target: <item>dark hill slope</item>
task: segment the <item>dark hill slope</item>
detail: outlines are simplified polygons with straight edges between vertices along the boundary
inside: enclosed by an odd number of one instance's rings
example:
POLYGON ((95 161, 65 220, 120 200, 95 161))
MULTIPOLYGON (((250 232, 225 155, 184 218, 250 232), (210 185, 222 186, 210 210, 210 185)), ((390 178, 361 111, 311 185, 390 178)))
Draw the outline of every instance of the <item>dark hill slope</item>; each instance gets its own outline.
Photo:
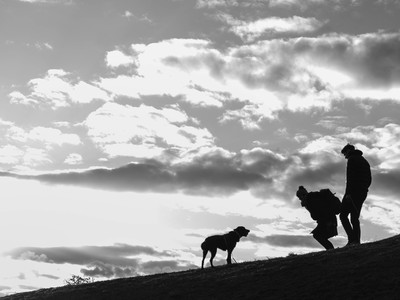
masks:
POLYGON ((17 294, 5 297, 4 300, 11 300, 55 299, 59 300, 70 299, 76 300, 83 299, 236 299, 391 299, 400 299, 400 235, 391 238, 372 243, 357 246, 301 255, 291 255, 285 258, 278 258, 217 267, 214 269, 196 270, 106 281, 83 285, 38 290, 33 292, 17 294))

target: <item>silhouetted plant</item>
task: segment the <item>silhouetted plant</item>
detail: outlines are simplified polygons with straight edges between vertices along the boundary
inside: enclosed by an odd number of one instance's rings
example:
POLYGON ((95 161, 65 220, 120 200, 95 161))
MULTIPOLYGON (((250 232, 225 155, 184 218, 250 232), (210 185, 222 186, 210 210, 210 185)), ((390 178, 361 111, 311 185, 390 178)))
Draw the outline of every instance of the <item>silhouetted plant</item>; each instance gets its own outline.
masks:
POLYGON ((79 285, 86 284, 94 282, 94 279, 90 277, 82 277, 78 275, 72 275, 70 279, 64 281, 68 285, 79 285))

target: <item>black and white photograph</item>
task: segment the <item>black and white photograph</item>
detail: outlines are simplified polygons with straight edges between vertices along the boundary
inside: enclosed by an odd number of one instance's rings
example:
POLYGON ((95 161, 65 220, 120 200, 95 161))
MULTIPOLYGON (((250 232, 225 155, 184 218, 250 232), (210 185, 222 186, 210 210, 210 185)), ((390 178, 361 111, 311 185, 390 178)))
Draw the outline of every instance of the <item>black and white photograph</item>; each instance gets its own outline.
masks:
POLYGON ((400 229, 400 0, 24 0, 0 0, 0 297, 69 285, 87 285, 119 279, 196 272, 204 278, 221 270, 233 270, 248 262, 323 255, 327 260, 347 251, 371 251, 373 243, 395 237, 400 229))

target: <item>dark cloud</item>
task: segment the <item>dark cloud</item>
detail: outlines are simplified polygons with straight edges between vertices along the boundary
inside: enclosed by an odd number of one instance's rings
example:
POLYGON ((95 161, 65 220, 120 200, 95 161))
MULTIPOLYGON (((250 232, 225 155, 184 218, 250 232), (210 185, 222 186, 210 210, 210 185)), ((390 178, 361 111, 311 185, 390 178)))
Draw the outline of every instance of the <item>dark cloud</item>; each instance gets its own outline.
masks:
MULTIPOLYGON (((284 156, 262 148, 255 148, 251 150, 243 150, 236 154, 224 154, 217 151, 200 156, 187 163, 180 163, 174 165, 153 160, 149 160, 142 163, 129 164, 115 169, 98 169, 85 171, 54 174, 46 174, 34 176, 12 174, 7 172, 0 172, 0 176, 9 176, 24 179, 32 179, 51 184, 65 184, 120 191, 159 192, 173 193, 180 192, 193 195, 224 196, 247 190, 257 197, 262 198, 266 195, 270 198, 275 196, 285 199, 292 199, 298 186, 303 185, 310 190, 329 188, 336 193, 340 194, 344 192, 346 161, 325 152, 312 154, 295 153, 290 156, 284 156)), ((380 160, 373 156, 368 158, 373 168, 373 185, 374 192, 389 194, 399 193, 399 188, 396 179, 399 175, 396 170, 379 171, 379 168, 374 168, 380 164, 380 160)), ((36 257, 38 261, 45 257, 36 257)))
MULTIPOLYGON (((327 185, 330 186, 340 186, 344 184, 342 181, 344 180, 345 168, 345 162, 327 161, 315 167, 312 167, 306 163, 306 167, 300 168, 292 173, 289 178, 287 182, 288 185, 296 188, 300 185, 308 186, 313 187, 318 187, 322 188, 327 185)), ((308 158, 305 158, 307 163, 308 158)))
POLYGON ((114 244, 116 245, 103 247, 97 246, 69 247, 60 247, 44 248, 28 247, 18 248, 8 253, 13 259, 23 259, 58 264, 63 264, 65 263, 85 265, 100 261, 120 266, 131 266, 136 267, 138 264, 138 259, 129 257, 144 254, 159 257, 169 257, 173 255, 165 251, 161 252, 157 251, 150 247, 140 246, 134 246, 123 244, 114 244))
POLYGON ((37 276, 42 277, 44 277, 50 279, 56 280, 60 279, 60 277, 48 274, 37 274, 37 276))
POLYGON ((106 189, 122 191, 132 191, 173 192, 182 191, 189 194, 221 195, 232 194, 238 191, 251 189, 251 185, 269 181, 263 175, 252 171, 251 168, 241 169, 239 161, 226 158, 222 155, 216 154, 200 157, 189 163, 174 165, 166 164, 153 160, 142 163, 134 163, 114 169, 98 169, 81 172, 73 172, 54 174, 46 174, 35 176, 20 175, 4 172, 0 173, 0 176, 10 176, 25 179, 35 179, 44 182, 54 184, 68 184, 80 186, 84 186, 101 189, 106 189))
MULTIPOLYGON (((158 251, 150 247, 121 244, 116 244, 112 246, 105 246, 63 247, 43 248, 27 247, 15 249, 5 255, 9 255, 12 259, 29 260, 57 264, 63 264, 67 263, 85 266, 80 270, 84 276, 96 277, 117 278, 156 273, 162 271, 175 271, 184 270, 195 267, 191 264, 185 261, 171 259, 171 257, 179 257, 170 251, 158 251), (141 255, 147 255, 155 259, 144 263, 139 257, 141 255)), ((53 279, 58 279, 52 275, 36 274, 39 276, 47 277, 53 279)))
MULTIPOLYGON (((397 66, 400 64, 400 32, 391 33, 379 32, 357 36, 351 36, 336 34, 329 35, 318 38, 305 38, 295 41, 291 41, 293 47, 291 51, 299 54, 303 53, 315 58, 318 61, 332 64, 341 69, 352 74, 358 79, 357 81, 364 86, 384 86, 386 87, 398 82, 400 78, 400 71, 397 66)), ((286 48, 284 44, 281 47, 286 48)), ((289 48, 285 49, 290 51, 289 48)))
POLYGON ((391 196, 400 194, 400 171, 396 169, 373 174, 373 180, 372 184, 370 188, 371 191, 378 193, 382 195, 387 195, 391 196))

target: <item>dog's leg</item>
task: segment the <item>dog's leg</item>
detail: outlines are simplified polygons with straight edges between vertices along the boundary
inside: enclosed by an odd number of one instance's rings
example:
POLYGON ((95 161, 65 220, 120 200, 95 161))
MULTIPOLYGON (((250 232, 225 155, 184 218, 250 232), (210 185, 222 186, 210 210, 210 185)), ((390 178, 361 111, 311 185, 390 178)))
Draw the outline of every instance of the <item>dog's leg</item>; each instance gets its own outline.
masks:
POLYGON ((232 264, 231 263, 231 255, 233 250, 228 249, 227 262, 228 265, 232 264))
POLYGON ((217 251, 217 248, 212 249, 210 250, 211 254, 210 263, 212 268, 213 266, 214 268, 213 264, 213 260, 216 255, 217 251))
POLYGON ((208 250, 203 250, 203 257, 201 267, 202 270, 204 267, 204 261, 208 252, 208 250))

